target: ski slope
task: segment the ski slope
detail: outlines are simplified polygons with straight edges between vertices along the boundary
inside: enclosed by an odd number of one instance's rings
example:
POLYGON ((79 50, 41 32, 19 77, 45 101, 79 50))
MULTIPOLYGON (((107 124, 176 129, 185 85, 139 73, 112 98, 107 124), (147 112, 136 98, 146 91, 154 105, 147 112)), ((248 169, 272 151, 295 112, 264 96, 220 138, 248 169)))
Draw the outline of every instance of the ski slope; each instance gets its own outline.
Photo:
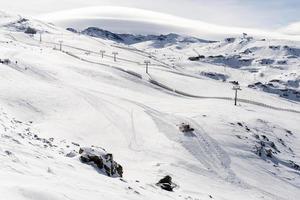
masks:
MULTIPOLYGON (((8 64, 0 64, 0 133, 0 191, 4 199, 58 200, 65 199, 194 199, 296 199, 300 194, 299 170, 292 167, 290 160, 299 164, 300 144, 299 136, 300 106, 298 102, 290 101, 271 94, 248 88, 243 84, 239 96, 242 100, 234 107, 232 84, 222 82, 201 76, 190 68, 181 66, 182 63, 171 64, 158 53, 149 57, 149 53, 109 41, 72 33, 40 21, 30 20, 19 24, 20 18, 12 16, 8 18, 1 15, 0 40, 0 59, 8 59, 12 62, 8 64), (83 146, 99 146, 114 154, 114 158, 124 167, 124 178, 111 178, 99 173, 92 167, 80 162, 78 156, 69 157, 69 152, 78 152, 78 145, 83 146), (262 135, 273 141, 280 152, 276 153, 272 159, 259 157, 255 152, 255 146, 261 142, 262 135), (165 175, 171 175, 178 186, 173 193, 161 189, 154 184, 165 175), (43 31, 41 43, 39 34, 31 35, 25 34, 22 27, 26 25, 43 31), (178 125, 183 122, 189 123, 196 130, 192 133, 183 133, 179 131, 178 125), (146 73, 144 60, 151 60, 149 74, 146 73), (112 52, 118 52, 117 61, 113 59, 112 52), (104 58, 101 57, 100 50, 105 50, 104 58), (59 42, 63 40, 61 51, 59 42)), ((235 69, 234 73, 242 78, 243 74, 235 69)), ((218 66, 207 62, 207 67, 212 66, 219 70, 218 66)))

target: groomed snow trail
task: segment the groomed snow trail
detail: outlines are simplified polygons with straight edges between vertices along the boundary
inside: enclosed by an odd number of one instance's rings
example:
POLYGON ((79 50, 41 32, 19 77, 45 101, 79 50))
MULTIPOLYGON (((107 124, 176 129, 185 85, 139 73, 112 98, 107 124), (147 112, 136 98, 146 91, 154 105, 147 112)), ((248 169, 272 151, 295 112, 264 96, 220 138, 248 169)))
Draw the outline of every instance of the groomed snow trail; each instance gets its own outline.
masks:
MULTIPOLYGON (((149 82, 164 89, 177 94, 187 97, 202 99, 212 99, 221 100, 232 101, 235 100, 231 97, 219 97, 203 96, 195 95, 184 92, 168 86, 154 79, 149 74, 149 82)), ((243 99, 239 98, 238 101, 241 102, 248 104, 255 105, 257 106, 275 110, 288 112, 299 113, 300 115, 300 111, 292 109, 282 108, 277 107, 254 101, 246 99, 243 99)), ((142 75, 130 70, 126 70, 120 67, 109 65, 102 63, 91 61, 88 60, 72 54, 68 52, 65 53, 67 54, 82 61, 83 61, 104 66, 113 68, 124 72, 142 79, 143 76, 144 75, 142 75)), ((181 75, 183 74, 177 73, 175 73, 181 75)))

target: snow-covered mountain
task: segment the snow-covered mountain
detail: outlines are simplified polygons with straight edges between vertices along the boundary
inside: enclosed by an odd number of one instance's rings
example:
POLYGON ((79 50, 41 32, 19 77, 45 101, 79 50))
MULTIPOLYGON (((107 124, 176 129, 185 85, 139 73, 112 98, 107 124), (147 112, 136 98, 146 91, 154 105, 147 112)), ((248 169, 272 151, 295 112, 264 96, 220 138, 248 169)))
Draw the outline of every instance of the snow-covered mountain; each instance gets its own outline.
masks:
MULTIPOLYGON (((243 36, 235 38, 226 38, 221 42, 203 40, 195 37, 183 36, 177 34, 159 35, 145 35, 119 34, 93 27, 89 27, 80 33, 94 37, 110 40, 132 46, 145 51, 151 54, 155 55, 160 52, 158 56, 165 62, 171 65, 180 65, 187 66, 185 62, 194 61, 196 65, 192 65, 193 70, 199 65, 201 66, 200 75, 223 81, 239 81, 250 88, 257 89, 270 93, 277 94, 281 97, 296 101, 300 101, 300 73, 299 69, 300 55, 300 43, 292 41, 274 40, 263 38, 254 38, 244 33, 243 36), (228 69, 220 72, 212 71, 203 71, 202 65, 211 64, 221 66, 228 69), (238 69, 244 73, 247 73, 247 80, 239 80, 240 77, 230 74, 234 69, 238 69)), ((74 32, 78 32, 74 29, 68 29, 74 32)))
POLYGON ((299 43, 292 41, 269 40, 265 38, 253 38, 246 35, 213 43, 200 40, 184 41, 190 37, 180 35, 144 36, 141 42, 127 42, 135 40, 136 36, 117 34, 123 41, 118 44, 110 32, 96 31, 103 38, 97 38, 71 32, 44 22, 1 13, 0 18, 0 160, 0 192, 3 199, 23 200, 28 199, 50 200, 115 199, 229 199, 277 199, 296 200, 300 193, 299 165, 300 161, 300 142, 299 138, 300 104, 296 96, 277 95, 266 91, 263 85, 288 89, 299 92, 299 43), (168 175, 172 177, 171 192, 161 188, 165 184, 159 180, 168 175), (238 93, 238 104, 234 107, 234 81, 238 81, 241 89, 238 93), (145 60, 151 61, 147 74, 145 60), (156 46, 160 40, 163 45, 156 46))
POLYGON ((198 43, 196 42, 205 43, 211 43, 215 41, 209 41, 193 37, 187 36, 183 36, 176 34, 172 33, 165 35, 143 35, 125 34, 121 34, 115 33, 95 27, 89 27, 82 31, 79 31, 73 28, 68 28, 66 29, 72 32, 86 35, 103 39, 114 41, 118 43, 122 43, 128 45, 136 44, 138 43, 150 41, 154 42, 153 47, 159 48, 157 47, 164 47, 168 45, 172 45, 181 43, 198 43))

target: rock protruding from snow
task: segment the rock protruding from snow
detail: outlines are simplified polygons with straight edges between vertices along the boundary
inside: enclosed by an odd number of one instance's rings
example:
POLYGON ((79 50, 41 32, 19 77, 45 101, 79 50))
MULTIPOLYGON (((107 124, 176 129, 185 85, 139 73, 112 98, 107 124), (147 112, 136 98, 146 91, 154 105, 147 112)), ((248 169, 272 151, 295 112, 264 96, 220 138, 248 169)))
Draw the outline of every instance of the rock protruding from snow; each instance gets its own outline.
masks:
MULTIPOLYGON (((119 36, 119 35, 106 30, 101 29, 96 27, 89 27, 81 32, 82 34, 87 35, 94 37, 105 39, 111 40, 117 42, 124 42, 122 37, 119 36)), ((69 30, 72 28, 68 28, 69 30)), ((73 30, 75 30, 74 28, 73 30)))
POLYGON ((122 177, 123 175, 123 167, 119 164, 113 160, 113 155, 109 153, 107 153, 104 149, 97 147, 84 147, 80 148, 79 153, 81 154, 80 159, 83 163, 86 163, 91 164, 95 167, 96 167, 102 172, 109 176, 116 177, 122 177))
POLYGON ((33 35, 37 33, 37 30, 31 27, 27 27, 25 31, 26 34, 32 34, 33 35))
POLYGON ((191 127, 190 124, 182 123, 179 125, 179 130, 182 132, 190 132, 194 131, 194 128, 191 127))
POLYGON ((258 89, 268 93, 276 94, 283 98, 289 99, 295 101, 300 101, 300 92, 298 88, 299 86, 300 80, 296 78, 295 80, 290 80, 286 81, 274 79, 269 81, 268 83, 257 82, 253 84, 249 84, 248 86, 249 88, 258 89))
POLYGON ((72 28, 67 28, 66 30, 74 33, 78 33, 78 31, 76 29, 72 28))
POLYGON ((163 189, 169 191, 173 191, 173 190, 176 186, 176 184, 172 182, 172 177, 168 175, 164 177, 165 178, 160 179, 158 183, 156 185, 161 187, 163 189))

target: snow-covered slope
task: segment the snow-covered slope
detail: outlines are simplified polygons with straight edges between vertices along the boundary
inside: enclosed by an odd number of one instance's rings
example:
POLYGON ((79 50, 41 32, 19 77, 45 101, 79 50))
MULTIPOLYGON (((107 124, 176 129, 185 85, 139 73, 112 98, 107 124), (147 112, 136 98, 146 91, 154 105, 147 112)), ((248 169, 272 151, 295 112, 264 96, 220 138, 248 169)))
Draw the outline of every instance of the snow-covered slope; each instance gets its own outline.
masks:
MULTIPOLYGON (((2 64, 0 64, 0 134, 0 184, 1 196, 5 199, 60 199, 185 199, 296 199, 300 195, 299 166, 300 143, 299 136, 300 104, 294 101, 288 101, 280 97, 249 88, 242 84, 238 106, 233 105, 233 92, 231 83, 215 80, 197 73, 202 66, 218 71, 220 67, 210 61, 197 63, 188 61, 188 57, 194 55, 191 47, 186 51, 173 49, 172 45, 164 48, 149 48, 148 42, 136 44, 136 47, 143 47, 147 52, 111 41, 75 34, 42 22, 14 17, 10 19, 1 17, 0 22, 0 52, 2 64), (114 155, 114 159, 123 166, 123 178, 112 178, 81 162, 78 155, 79 148, 92 145, 101 147, 114 155), (172 193, 161 189, 155 183, 166 175, 171 175, 177 186, 172 193), (184 122, 189 124, 195 129, 191 132, 180 132, 178 125, 184 122), (35 29, 38 33, 33 35, 24 33, 29 27, 35 29), (146 73, 144 60, 150 60, 149 74, 146 73), (113 58, 112 52, 118 52, 116 62, 113 58), (173 51, 176 63, 170 60, 173 51), (100 49, 105 51, 102 59, 100 49), (177 55, 184 53, 182 58, 177 55)), ((216 43, 197 46, 196 52, 211 54, 206 48, 216 48, 216 43)), ((243 78, 243 72, 235 69, 229 72, 243 78)))
POLYGON ((196 42, 173 43, 156 48, 153 41, 137 43, 132 46, 160 58, 164 62, 174 66, 179 66, 191 72, 217 80, 229 82, 237 81, 242 85, 255 89, 270 93, 279 95, 280 97, 295 101, 300 101, 300 89, 299 85, 300 77, 300 42, 284 40, 272 40, 264 38, 254 38, 245 34, 241 37, 233 38, 227 38, 223 41, 210 43, 196 42))

